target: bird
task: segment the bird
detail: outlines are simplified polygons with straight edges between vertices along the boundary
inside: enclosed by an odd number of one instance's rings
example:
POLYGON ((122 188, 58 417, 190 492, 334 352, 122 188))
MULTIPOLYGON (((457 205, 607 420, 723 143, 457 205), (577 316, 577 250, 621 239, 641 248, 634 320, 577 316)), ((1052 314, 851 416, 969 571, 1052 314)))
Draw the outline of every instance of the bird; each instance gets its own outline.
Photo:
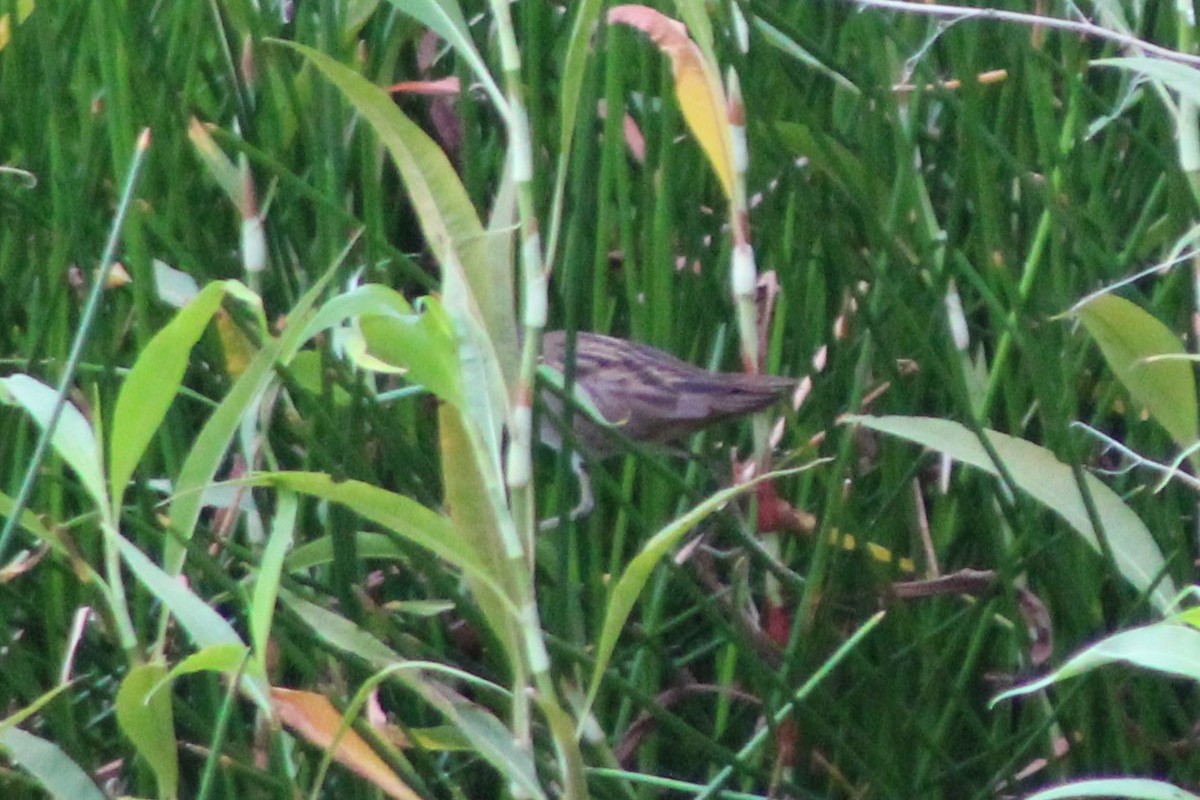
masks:
MULTIPOLYGON (((713 372, 684 361, 664 351, 648 345, 606 335, 581 331, 575 334, 572 376, 584 399, 571 415, 572 468, 579 480, 581 499, 569 516, 571 520, 589 512, 594 502, 581 453, 599 461, 626 452, 622 437, 641 444, 659 447, 675 442, 712 425, 763 410, 795 388, 796 380, 774 375, 713 372)), ((541 395, 545 411, 539 425, 539 441, 557 450, 562 450, 564 406, 561 385, 558 394, 544 390, 541 395)), ((567 373, 567 332, 559 330, 544 333, 542 344, 542 363, 562 377, 567 373)), ((557 519, 542 523, 543 529, 557 525, 557 519)))

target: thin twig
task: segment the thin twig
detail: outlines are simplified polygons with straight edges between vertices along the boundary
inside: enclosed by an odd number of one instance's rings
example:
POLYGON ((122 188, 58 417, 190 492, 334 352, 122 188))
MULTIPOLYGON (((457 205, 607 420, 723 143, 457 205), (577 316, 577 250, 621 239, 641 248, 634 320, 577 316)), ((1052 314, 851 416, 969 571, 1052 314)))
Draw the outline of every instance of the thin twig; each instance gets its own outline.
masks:
POLYGON ((1062 30, 1108 41, 1125 48, 1136 50, 1167 60, 1200 67, 1200 56, 1188 55, 1144 40, 1132 35, 1115 31, 1085 20, 1074 21, 1032 14, 996 9, 916 2, 908 0, 854 0, 856 5, 948 19, 954 22, 976 19, 982 19, 1062 30))
POLYGON ((55 403, 44 425, 32 455, 29 460, 23 480, 0 535, 0 555, 6 550, 30 498, 43 460, 48 452, 85 346, 90 339, 91 328, 99 308, 101 296, 116 258, 116 252, 124 221, 132 202, 134 192, 150 141, 150 129, 144 129, 139 136, 119 204, 100 263, 77 330, 59 380, 55 403))

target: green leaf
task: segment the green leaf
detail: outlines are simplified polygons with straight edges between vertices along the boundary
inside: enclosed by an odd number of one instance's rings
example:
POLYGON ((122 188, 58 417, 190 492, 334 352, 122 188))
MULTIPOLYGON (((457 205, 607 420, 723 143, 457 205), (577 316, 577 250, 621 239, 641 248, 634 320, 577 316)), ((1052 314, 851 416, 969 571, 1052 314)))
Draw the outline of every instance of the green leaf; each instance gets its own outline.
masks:
MULTIPOLYGON (((108 508, 100 450, 92 428, 81 412, 68 400, 64 404, 51 439, 51 447, 72 468, 95 503, 102 508, 108 508)), ((0 402, 22 407, 43 430, 50 418, 58 397, 57 391, 27 374, 16 374, 0 380, 0 402)))
POLYGON ((36 714, 47 704, 60 694, 72 686, 71 682, 63 683, 44 693, 31 703, 17 710, 6 717, 0 720, 0 733, 19 725, 32 716, 36 714))
MULTIPOLYGON (((389 535, 368 531, 358 531, 354 533, 355 541, 355 551, 361 560, 380 559, 402 561, 408 558, 408 554, 389 535)), ((332 536, 325 536, 300 546, 288 553, 284 563, 285 570, 290 573, 333 562, 334 557, 332 536)))
POLYGON ((595 652, 595 663, 590 687, 584 710, 576 716, 581 720, 586 718, 598 692, 602 678, 621 632, 641 592, 656 566, 691 529, 739 495, 753 488, 762 482, 801 472, 808 467, 777 471, 762 475, 749 482, 719 491, 664 527, 649 540, 621 574, 612 589, 595 652))
POLYGON ((163 683, 172 681, 180 676, 203 672, 215 672, 230 676, 236 676, 244 667, 249 650, 245 645, 231 643, 207 646, 188 656, 173 668, 163 681, 154 689, 157 690, 163 683))
MULTIPOLYGON (((1093 548, 1099 551, 1100 547, 1072 469, 1044 448, 1018 438, 987 429, 986 435, 1019 489, 1059 515, 1093 548)), ((1169 576, 1164 575, 1165 561, 1157 544, 1141 520, 1111 489, 1091 475, 1084 475, 1088 488, 1100 516, 1118 571, 1140 592, 1150 592, 1150 600, 1161 611, 1169 609, 1176 590, 1169 576)), ((876 417, 850 415, 844 421, 901 438, 944 452, 957 460, 998 476, 999 471, 974 433, 959 423, 935 418, 890 416, 876 417)))
POLYGON ((511 574, 512 568, 500 529, 500 514, 507 513, 507 509, 497 509, 492 498, 499 492, 503 497, 503 489, 497 485, 501 479, 498 469, 485 476, 478 460, 472 456, 472 446, 461 411, 443 406, 438 413, 438 431, 445 502, 454 526, 486 565, 487 574, 495 577, 495 581, 483 582, 469 575, 463 577, 481 613, 504 647, 506 658, 520 664, 523 636, 516 616, 507 612, 504 602, 504 591, 498 588, 522 578, 511 574))
MULTIPOLYGON (((178 622, 200 648, 225 645, 246 646, 232 626, 216 611, 186 585, 154 563, 138 548, 122 536, 112 535, 119 551, 129 569, 178 622)), ((269 690, 264 673, 252 672, 243 677, 243 687, 252 699, 263 708, 269 708, 269 690)))
POLYGON ((183 381, 191 351, 229 290, 229 281, 210 283, 162 329, 151 340, 142 351, 122 384, 113 418, 109 466, 111 494, 114 510, 119 509, 124 492, 136 466, 163 420, 183 381))
POLYGON ((1180 339, 1157 319, 1132 302, 1109 292, 1091 297, 1073 309, 1101 349, 1110 367, 1137 403, 1145 407, 1182 448, 1196 442, 1199 411, 1197 405, 1194 367, 1189 361, 1178 358, 1147 360, 1157 356, 1185 356, 1186 351, 1180 339))
MULTIPOLYGON (((172 526, 176 535, 185 542, 190 539, 198 520, 204 501, 203 490, 212 482, 244 415, 252 409, 275 377, 274 369, 277 363, 287 363, 306 340, 307 323, 312 314, 312 308, 334 275, 335 270, 332 266, 302 297, 288 315, 289 323, 278 338, 267 338, 261 349, 205 424, 181 467, 169 513, 172 526)), ((184 559, 183 546, 170 536, 164 543, 163 568, 170 574, 178 574, 184 559)))
POLYGON ((243 485, 263 485, 316 497, 343 505, 359 515, 391 531, 396 535, 425 549, 460 569, 471 578, 481 580, 499 593, 497 599, 507 603, 496 578, 487 568, 471 541, 457 530, 450 520, 407 497, 357 480, 336 481, 324 473, 276 472, 259 474, 237 482, 243 485))
POLYGON ((175 579, 154 563, 137 547, 122 536, 114 535, 117 546, 130 571, 143 583, 153 596, 166 606, 193 640, 201 647, 226 644, 245 646, 238 634, 227 621, 181 581, 175 579))
POLYGON ((115 710, 120 727, 152 769, 157 779, 160 797, 174 798, 178 790, 178 762, 170 692, 154 692, 157 686, 167 674, 167 668, 156 663, 133 667, 123 681, 116 697, 115 710))
POLYGON ((298 52, 314 65, 345 97, 372 127, 396 164, 421 226, 422 232, 437 262, 444 267, 450 261, 461 264, 478 264, 486 262, 484 229, 465 189, 448 157, 430 137, 402 113, 388 94, 352 70, 319 51, 291 42, 275 41, 298 52))
POLYGON ((1041 678, 1006 691, 991 701, 993 705, 1005 699, 1038 691, 1053 684, 1115 662, 1121 662, 1169 675, 1200 681, 1200 630, 1172 621, 1165 621, 1112 635, 1076 654, 1055 671, 1041 678))
MULTIPOLYGON (((420 223, 421 230, 442 272, 442 301, 452 321, 459 349, 458 359, 462 385, 472 387, 461 395, 483 451, 473 455, 481 463, 499 460, 501 432, 507 411, 507 392, 496 353, 488 336, 476 297, 496 276, 488 272, 488 238, 464 187, 448 157, 434 141, 400 111, 389 95, 354 71, 318 51, 289 42, 279 42, 301 53, 334 85, 373 128, 396 165, 420 223)), ((412 6, 451 19, 461 18, 452 5, 444 8, 417 1, 412 6)))
MULTIPOLYGON (((48 544, 60 555, 69 556, 70 554, 57 532, 43 523, 34 512, 26 508, 22 512, 19 524, 21 528, 38 539, 48 544)), ((14 505, 13 499, 0 491, 0 517, 6 517, 11 516, 14 505)), ((85 563, 78 561, 75 566, 85 569, 89 576, 94 577, 98 575, 85 563)))
POLYGON ((249 614, 250 639, 262 670, 266 673, 268 644, 285 556, 290 549, 294 538, 298 505, 296 494, 284 491, 278 493, 277 506, 270 535, 260 559, 250 603, 249 614))
POLYGON ((359 319, 359 326, 369 355, 391 365, 406 369, 406 380, 425 387, 444 401, 461 408, 463 404, 463 383, 459 368, 457 345, 448 321, 436 303, 429 303, 425 314, 412 314, 406 317, 374 315, 364 316, 359 319))
POLYGON ((816 130, 802 123, 788 122, 776 122, 773 127, 777 135, 793 152, 804 155, 815 169, 839 186, 845 195, 856 199, 858 203, 871 204, 874 198, 887 196, 888 192, 877 171, 869 169, 858 155, 824 131, 816 130))
POLYGON ((11 728, 0 732, 0 747, 18 764, 35 778, 47 791, 53 800, 107 800, 105 796, 83 770, 55 744, 18 728, 11 728))

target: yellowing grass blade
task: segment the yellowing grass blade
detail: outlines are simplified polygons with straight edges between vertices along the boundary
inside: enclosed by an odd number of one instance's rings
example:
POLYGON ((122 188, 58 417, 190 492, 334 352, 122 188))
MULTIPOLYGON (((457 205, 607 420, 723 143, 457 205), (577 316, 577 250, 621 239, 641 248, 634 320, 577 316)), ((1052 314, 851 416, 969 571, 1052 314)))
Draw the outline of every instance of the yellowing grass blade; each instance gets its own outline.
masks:
POLYGON ((725 98, 715 64, 705 58, 701 50, 689 36, 683 24, 653 9, 639 5, 621 5, 610 9, 607 17, 609 24, 624 24, 639 29, 671 60, 677 95, 685 121, 713 166, 727 197, 733 196, 733 167, 732 144, 728 123, 725 98))

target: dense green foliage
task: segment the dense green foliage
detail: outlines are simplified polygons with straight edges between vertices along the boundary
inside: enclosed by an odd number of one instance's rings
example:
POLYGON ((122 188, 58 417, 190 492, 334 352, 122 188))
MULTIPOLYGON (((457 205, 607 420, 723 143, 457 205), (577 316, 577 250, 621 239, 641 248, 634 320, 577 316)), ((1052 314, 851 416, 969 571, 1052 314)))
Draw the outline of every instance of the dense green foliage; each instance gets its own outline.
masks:
MULTIPOLYGON (((5 2, 10 36, 0 53, 0 377, 22 372, 57 385, 144 129, 153 135, 120 237, 119 259, 132 281, 105 292, 69 398, 109 439, 123 382, 176 312, 155 289, 156 261, 191 275, 200 286, 235 278, 263 299, 260 312, 238 287, 204 296, 218 312, 190 352, 178 395, 165 369, 140 375, 173 401, 154 437, 152 409, 124 417, 150 445, 108 510, 55 449, 45 462, 28 505, 60 543, 32 565, 23 560, 43 545, 31 520, 0 551, 0 721, 72 681, 20 724, 119 794, 164 795, 155 756, 124 733, 155 714, 117 699, 138 681, 147 691, 199 646, 247 642, 262 674, 224 653, 151 696, 173 712, 181 797, 292 797, 315 787, 323 753, 287 729, 264 724, 255 684, 318 691, 344 710, 392 657, 450 665, 491 683, 486 687, 437 673, 458 694, 452 703, 418 680, 379 684, 380 706, 417 744, 376 748, 421 798, 492 797, 520 790, 486 748, 464 709, 487 709, 506 725, 515 705, 490 687, 536 686, 562 708, 536 706, 529 749, 542 790, 555 797, 567 757, 556 753, 588 693, 610 591, 654 533, 730 482, 728 448, 752 449, 749 423, 702 434, 689 461, 642 452, 594 466, 597 510, 537 539, 536 598, 550 659, 548 684, 524 683, 514 643, 491 607, 512 575, 455 548, 474 517, 445 516, 448 491, 484 495, 458 428, 442 360, 441 296, 452 328, 456 299, 374 121, 314 58, 274 40, 302 43, 378 85, 455 76, 470 89, 454 96, 396 95, 399 108, 443 146, 483 224, 505 193, 506 124, 459 51, 426 39, 427 27, 388 2, 299 2, 289 22, 271 2, 5 2), (283 326, 346 287, 357 271, 361 282, 390 285, 427 316, 406 330, 427 359, 396 356, 431 389, 379 400, 373 388, 406 385, 357 370, 326 331, 307 339, 283 326), (252 514, 203 510, 193 531, 162 505, 170 486, 196 486, 198 441, 216 464, 226 450, 200 431, 235 386, 251 396, 248 374, 278 389, 233 448, 254 463, 221 462, 220 479, 268 468, 330 475, 261 479, 225 503, 254 498, 252 514), (266 269, 246 272, 243 179, 252 187, 265 232, 266 269), (170 591, 171 549, 180 550, 188 589, 229 621, 228 631, 170 591), (251 596, 270 563, 280 569, 278 613, 254 619, 251 596), (263 550, 295 513, 291 560, 263 550), (110 545, 117 528, 151 565, 110 545), (374 486, 412 501, 390 507, 374 486), (105 597, 122 574, 126 599, 105 597), (401 528, 401 537, 353 536, 401 528)), ((701 521, 706 548, 656 565, 611 655, 581 749, 592 797, 691 796, 707 785, 730 796, 979 798, 1023 793, 1067 778, 1114 773, 1197 784, 1193 723, 1200 707, 1192 687, 1116 667, 988 708, 992 698, 1108 633, 1160 618, 1161 604, 1126 580, 1109 543, 1096 550, 1002 470, 945 468, 913 445, 840 422, 843 414, 928 415, 1037 442, 1082 475, 1120 461, 1077 422, 1101 430, 1147 458, 1170 463, 1185 443, 1196 400, 1164 406, 1136 390, 1138 364, 1115 364, 1119 333, 1066 314, 1082 297, 1176 256, 1198 218, 1194 89, 1140 81, 1137 69, 1089 62, 1137 52, 1094 36, 991 19, 945 21, 842 3, 745 2, 705 4, 719 64, 737 71, 746 108, 752 236, 758 266, 779 284, 768 332, 767 371, 812 379, 811 393, 787 415, 776 464, 809 468, 776 481, 781 497, 815 517, 815 530, 762 547, 743 502, 701 521), (893 584, 968 569, 994 571, 971 591, 902 599, 893 584), (1030 639, 1031 597, 1054 638, 1047 660, 1030 639), (825 674, 832 655, 882 607, 887 614, 825 674), (781 607, 767 609, 766 575, 783 587, 781 607), (954 300, 965 326, 956 344, 954 300)), ((636 31, 598 22, 577 73, 565 62, 579 5, 526 0, 511 7, 531 132, 533 205, 551 250, 550 327, 612 332, 727 371, 739 365, 726 197, 680 114, 669 61, 636 31), (563 85, 580 76, 557 240, 549 241, 564 113, 563 85)), ((1096 474, 1145 522, 1176 586, 1192 583, 1197 546, 1194 490, 1140 469, 1096 474)), ((1197 264, 1189 257, 1119 289, 1193 347, 1197 264)), ((19 492, 40 430, 20 408, 0 406, 0 513, 19 492)), ((535 452, 538 517, 566 511, 576 500, 567 457, 535 452)), ((1174 5, 1150 2, 1126 21, 1137 37, 1178 48, 1192 40, 1174 5)), ((499 82, 501 40, 488 3, 464 2, 471 40, 499 82)), ((367 781, 335 765, 319 793, 340 798, 380 796, 367 781)), ((30 769, 0 761, 0 795, 40 796, 30 769)))

